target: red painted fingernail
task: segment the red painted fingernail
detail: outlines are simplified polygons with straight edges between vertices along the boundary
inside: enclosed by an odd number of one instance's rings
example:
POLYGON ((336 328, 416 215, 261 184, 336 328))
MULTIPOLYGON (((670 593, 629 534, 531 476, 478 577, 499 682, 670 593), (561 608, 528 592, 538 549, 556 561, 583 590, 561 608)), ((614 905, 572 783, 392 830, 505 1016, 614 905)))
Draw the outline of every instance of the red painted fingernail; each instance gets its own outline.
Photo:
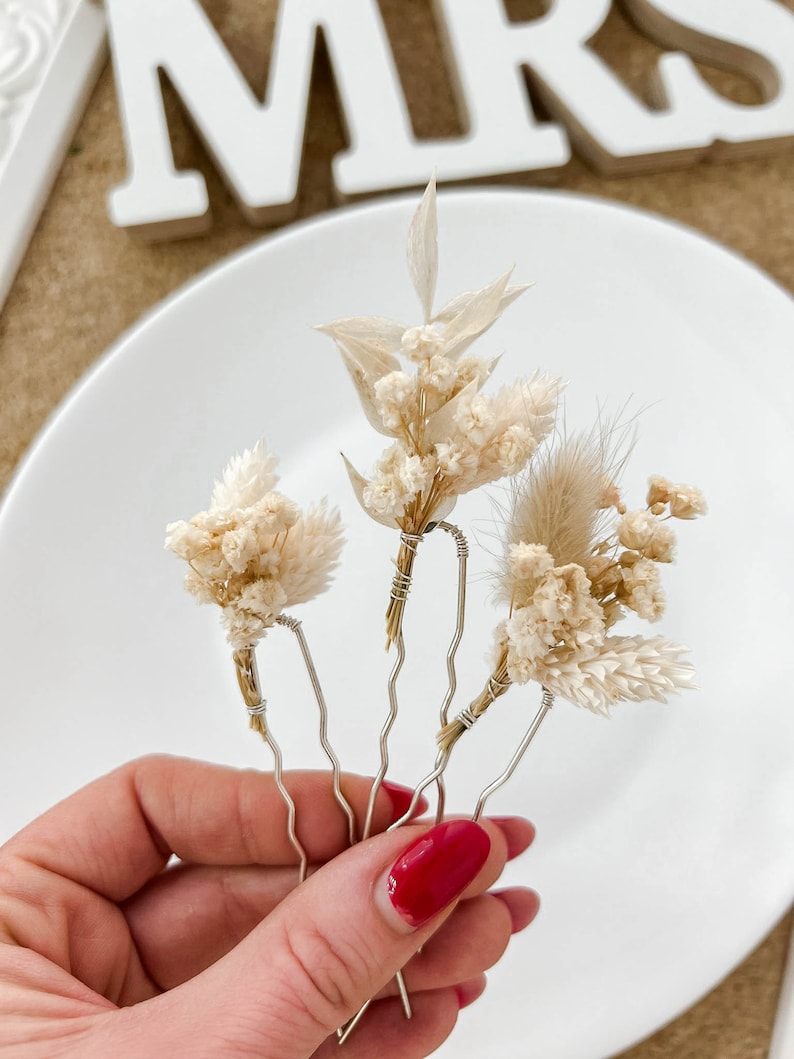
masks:
POLYGON ((455 985, 455 989, 457 996, 460 1010, 467 1007, 476 1001, 483 993, 486 987, 486 978, 484 974, 479 977, 455 985))
POLYGON ((393 906, 404 921, 413 927, 419 927, 451 903, 477 875, 487 859, 490 849, 490 840, 486 832, 478 825, 468 820, 451 820, 437 825, 403 851, 390 870, 387 881, 387 892, 393 906))
MULTIPOLYGON (((381 784, 383 790, 388 794, 392 804, 392 821, 399 820, 409 809, 413 795, 413 789, 385 780, 381 784)), ((412 818, 424 813, 428 807, 428 802, 425 797, 421 796, 413 813, 412 818)))

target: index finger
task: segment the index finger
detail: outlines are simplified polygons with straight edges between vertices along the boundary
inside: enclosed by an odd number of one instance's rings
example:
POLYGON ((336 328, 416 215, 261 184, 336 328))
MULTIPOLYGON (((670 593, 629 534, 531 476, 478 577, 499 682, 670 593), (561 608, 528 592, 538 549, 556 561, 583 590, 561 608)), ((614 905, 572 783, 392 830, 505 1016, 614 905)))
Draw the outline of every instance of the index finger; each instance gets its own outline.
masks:
MULTIPOLYGON (((187 862, 222 865, 295 865, 296 856, 287 834, 287 808, 270 774, 226 767, 174 757, 156 756, 138 759, 89 784, 29 825, 7 844, 4 851, 90 888, 115 902, 126 900, 164 867, 172 854, 187 862)), ((292 772, 285 774, 285 783, 296 804, 296 830, 311 862, 324 862, 348 846, 347 819, 334 797, 330 772, 292 772)), ((407 801, 397 789, 380 791, 375 808, 375 830, 382 830, 406 808, 407 801)), ((346 773, 341 787, 358 820, 363 820, 372 780, 346 773)))

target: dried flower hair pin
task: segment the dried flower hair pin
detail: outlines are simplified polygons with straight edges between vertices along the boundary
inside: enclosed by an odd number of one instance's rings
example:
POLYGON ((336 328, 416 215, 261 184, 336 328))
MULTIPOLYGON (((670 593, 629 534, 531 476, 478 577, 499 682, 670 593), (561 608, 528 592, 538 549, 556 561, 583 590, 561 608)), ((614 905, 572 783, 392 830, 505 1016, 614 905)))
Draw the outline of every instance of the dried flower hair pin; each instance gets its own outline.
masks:
MULTIPOLYGON (((396 682, 404 661, 403 620, 418 548, 425 534, 438 526, 455 540, 458 557, 458 620, 448 654, 449 685, 439 713, 443 725, 457 685, 454 661, 463 630, 467 542, 459 528, 444 521, 460 495, 523 470, 553 425, 561 384, 558 378, 539 373, 516 381, 493 394, 481 393, 499 358, 489 360, 468 354, 470 347, 528 287, 510 284, 511 269, 483 288, 460 294, 433 314, 438 268, 436 188, 432 179, 411 223, 407 252, 409 272, 423 312, 423 323, 412 327, 378 316, 344 318, 317 328, 334 339, 357 392, 366 417, 375 430, 395 440, 380 456, 370 477, 363 476, 345 459, 353 490, 364 511, 377 522, 401 532, 386 618, 387 647, 395 643, 397 655, 388 684, 389 712, 380 736, 381 764, 371 796, 363 835, 368 836, 377 792, 389 765, 388 739, 398 713, 396 682), (409 362, 404 367, 397 354, 409 362)), ((439 816, 443 809, 443 787, 439 779, 439 816)))
POLYGON ((261 439, 253 448, 233 457, 214 487, 209 508, 187 521, 177 521, 168 525, 165 546, 190 564, 184 585, 199 602, 219 605, 230 645, 238 683, 250 720, 250 727, 261 735, 274 755, 276 784, 287 806, 289 837, 299 861, 301 882, 307 871, 307 857, 296 831, 295 804, 283 782, 282 754, 266 716, 267 702, 263 697, 255 651, 257 645, 275 624, 293 631, 311 682, 319 712, 320 742, 332 768, 335 798, 347 818, 350 844, 357 840, 354 814, 341 789, 341 765, 327 737, 328 710, 301 622, 285 614, 285 609, 308 601, 327 589, 344 543, 339 513, 323 501, 302 513, 292 501, 275 490, 277 457, 267 452, 261 439))
MULTIPOLYGON (((318 328, 334 339, 371 426, 392 440, 367 478, 345 460, 353 491, 367 515, 400 535, 386 618, 387 646, 397 649, 387 688, 388 712, 379 737, 380 765, 372 785, 362 837, 369 837, 377 794, 389 768, 389 738, 398 713, 397 682, 405 657, 403 627, 418 549, 426 533, 440 529, 454 540, 458 559, 456 621, 447 654, 448 686, 440 706, 433 768, 416 787, 410 808, 392 827, 410 820, 426 787, 437 784, 437 818, 445 808, 444 774, 458 742, 511 687, 533 681, 541 686, 541 704, 502 772, 479 793, 472 818, 479 819, 490 796, 509 780, 557 697, 605 716, 617 701, 665 700, 668 693, 692 687, 693 672, 684 647, 660 636, 614 635, 613 628, 627 613, 654 623, 665 610, 659 568, 674 559, 674 520, 690 520, 706 512, 705 500, 696 488, 651 477, 644 509, 627 510, 617 486, 631 447, 626 430, 603 422, 588 433, 559 437, 552 434, 561 380, 539 372, 489 393, 483 390, 498 361, 473 356, 468 350, 527 287, 511 284, 509 271, 484 288, 459 295, 433 313, 438 263, 435 182, 431 181, 414 216, 408 239, 408 268, 422 308, 422 323, 411 327, 383 317, 347 317, 318 328), (503 526, 502 558, 496 576, 499 597, 508 614, 496 627, 492 669, 482 688, 451 720, 449 716, 458 688, 455 658, 465 628, 468 542, 460 528, 445 521, 459 496, 506 477, 513 479, 512 501, 503 526)), ((323 502, 303 513, 275 488, 275 460, 261 443, 233 458, 215 487, 208 510, 168 527, 166 545, 189 564, 185 587, 200 601, 220 605, 239 685, 252 723, 274 753, 277 783, 288 808, 289 835, 305 877, 306 857, 296 831, 295 806, 283 783, 281 754, 268 721, 256 661, 256 646, 275 624, 290 628, 297 638, 319 709, 321 743, 332 767, 335 799, 348 818, 350 843, 357 841, 355 818, 341 788, 339 762, 327 739, 328 710, 301 624, 284 611, 326 590, 342 546, 340 516, 323 502)), ((343 1044, 365 1011, 366 1005, 338 1035, 343 1044)), ((401 975, 397 976, 406 1017, 411 1008, 401 975)))

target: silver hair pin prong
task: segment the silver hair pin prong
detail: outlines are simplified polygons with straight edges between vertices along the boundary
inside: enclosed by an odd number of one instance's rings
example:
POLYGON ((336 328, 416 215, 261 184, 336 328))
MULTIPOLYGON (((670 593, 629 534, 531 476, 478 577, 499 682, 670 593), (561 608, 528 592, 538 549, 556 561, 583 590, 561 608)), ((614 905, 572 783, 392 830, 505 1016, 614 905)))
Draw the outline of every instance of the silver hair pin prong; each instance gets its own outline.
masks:
POLYGON ((507 766, 499 776, 480 793, 472 818, 473 822, 480 822, 486 803, 492 794, 507 782, 512 776, 526 751, 540 727, 542 722, 553 706, 554 695, 548 688, 543 687, 541 705, 532 722, 507 766))
POLYGON ((319 735, 322 748, 331 766, 332 772, 334 797, 347 819, 349 845, 354 845, 357 840, 355 815, 349 802, 344 795, 341 788, 341 764, 328 738, 328 709, 313 659, 300 621, 286 615, 281 615, 275 619, 278 624, 291 630, 296 637, 315 697, 320 717, 319 735))
POLYGON ((296 827, 296 806, 283 781, 283 759, 281 750, 265 720, 267 702, 260 697, 260 701, 256 703, 246 703, 246 709, 250 717, 257 722, 257 729, 273 754, 274 762, 274 781, 281 796, 286 805, 288 814, 287 829, 289 840, 298 857, 299 863, 299 882, 304 882, 307 873, 308 861, 305 849, 297 836, 296 827))
MULTIPOLYGON (((438 523, 438 528, 452 536, 455 542, 458 560, 458 582, 456 627, 447 654, 448 688, 440 709, 440 727, 443 728, 448 722, 449 710, 457 689, 457 675, 455 665, 456 654, 462 639, 465 625, 467 568, 469 550, 467 538, 459 528, 453 524, 442 521, 438 523)), ((443 817, 445 808, 446 792, 443 773, 436 778, 437 797, 436 818, 437 824, 443 817)))

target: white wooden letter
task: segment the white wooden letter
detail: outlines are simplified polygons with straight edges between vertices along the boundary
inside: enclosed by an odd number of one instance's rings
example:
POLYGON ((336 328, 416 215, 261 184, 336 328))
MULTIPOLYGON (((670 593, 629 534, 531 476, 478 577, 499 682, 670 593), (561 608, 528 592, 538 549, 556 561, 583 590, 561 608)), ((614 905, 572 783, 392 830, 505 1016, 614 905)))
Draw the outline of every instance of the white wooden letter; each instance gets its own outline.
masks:
POLYGON ((555 126, 537 127, 515 70, 500 71, 498 77, 480 55, 489 41, 468 40, 466 99, 471 120, 469 134, 455 141, 417 141, 413 136, 394 61, 375 0, 281 0, 266 101, 256 99, 196 0, 106 0, 129 167, 128 181, 110 194, 109 208, 114 224, 135 229, 162 228, 160 235, 205 227, 209 208, 205 182, 198 172, 177 172, 174 167, 159 86, 158 69, 166 70, 211 154, 247 217, 257 224, 287 217, 296 194, 316 28, 323 30, 333 64, 351 144, 335 161, 335 178, 341 194, 350 196, 389 188, 421 184, 436 166, 441 179, 453 180, 563 165, 570 156, 565 134, 555 126))
POLYGON ((664 45, 685 50, 695 57, 733 68, 754 80, 760 88, 764 102, 755 106, 738 105, 718 95, 700 78, 692 64, 675 56, 666 56, 661 59, 659 74, 664 95, 668 100, 680 99, 684 107, 693 96, 698 98, 697 109, 705 118, 704 136, 721 146, 720 154, 748 154, 756 152, 767 143, 776 143, 794 137, 794 16, 772 0, 744 0, 740 3, 715 3, 710 0, 624 0, 632 16, 644 31, 664 45))
POLYGON ((340 5, 327 0, 282 0, 274 42, 266 103, 257 100, 196 0, 106 0, 115 68, 130 169, 128 181, 110 194, 109 207, 113 223, 134 229, 166 224, 169 235, 177 222, 191 222, 209 212, 206 185, 200 174, 175 172, 159 86, 158 69, 167 71, 210 153, 249 219, 257 224, 287 217, 296 194, 316 29, 323 25, 334 65, 355 158, 377 158, 384 173, 409 142, 409 122, 379 15, 372 0, 346 0, 340 5))
POLYGON ((661 57, 657 89, 665 110, 652 110, 635 98, 605 63, 586 45, 608 15, 612 0, 557 0, 545 16, 528 24, 505 24, 500 0, 437 0, 457 37, 489 42, 487 58, 495 75, 499 67, 530 66, 539 82, 545 100, 553 115, 566 127, 577 148, 601 169, 610 172, 662 166, 702 155, 715 140, 730 139, 730 128, 741 138, 751 125, 757 138, 763 138, 762 130, 775 126, 777 136, 792 134, 790 90, 785 87, 780 63, 792 69, 791 35, 794 19, 772 0, 753 0, 755 28, 748 27, 744 4, 741 15, 733 9, 738 5, 704 0, 626 0, 633 12, 643 9, 647 24, 656 13, 656 36, 665 25, 671 40, 702 43, 705 29, 742 42, 744 57, 752 56, 755 76, 770 83, 776 79, 771 72, 775 63, 782 87, 775 103, 755 108, 739 107, 720 97, 702 80, 688 56, 672 53, 661 57), (677 19, 701 30, 669 32, 674 20, 660 18, 654 8, 675 12, 677 19), (502 21, 501 39, 487 34, 502 21), (765 59, 751 53, 754 45, 773 59, 765 59))

